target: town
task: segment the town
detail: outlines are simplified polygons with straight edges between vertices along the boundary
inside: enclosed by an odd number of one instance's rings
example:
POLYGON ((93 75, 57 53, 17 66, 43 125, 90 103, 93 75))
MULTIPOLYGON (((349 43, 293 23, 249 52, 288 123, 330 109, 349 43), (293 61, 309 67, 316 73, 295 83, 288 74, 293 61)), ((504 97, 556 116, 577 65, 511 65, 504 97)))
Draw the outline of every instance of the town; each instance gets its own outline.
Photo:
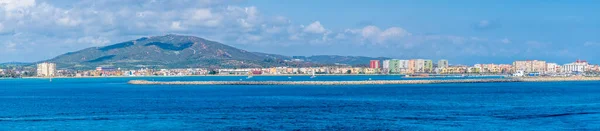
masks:
POLYGON ((55 63, 44 62, 38 63, 36 67, 32 69, 21 67, 3 67, 0 71, 0 77, 102 77, 121 76, 125 77, 138 76, 190 76, 213 75, 245 75, 249 76, 258 75, 363 75, 403 75, 411 77, 445 76, 486 75, 501 75, 519 77, 525 76, 529 77, 542 76, 597 76, 600 72, 600 67, 597 65, 593 65, 584 60, 577 60, 574 62, 561 65, 540 60, 535 60, 515 61, 511 64, 476 64, 472 66, 458 65, 451 65, 448 60, 440 60, 435 63, 431 60, 425 59, 415 59, 407 60, 392 59, 388 60, 372 60, 368 63, 368 67, 354 67, 347 65, 338 65, 318 67, 281 67, 259 68, 242 68, 220 69, 195 68, 179 69, 153 69, 149 68, 131 69, 125 69, 110 67, 98 67, 94 70, 57 70, 55 63))

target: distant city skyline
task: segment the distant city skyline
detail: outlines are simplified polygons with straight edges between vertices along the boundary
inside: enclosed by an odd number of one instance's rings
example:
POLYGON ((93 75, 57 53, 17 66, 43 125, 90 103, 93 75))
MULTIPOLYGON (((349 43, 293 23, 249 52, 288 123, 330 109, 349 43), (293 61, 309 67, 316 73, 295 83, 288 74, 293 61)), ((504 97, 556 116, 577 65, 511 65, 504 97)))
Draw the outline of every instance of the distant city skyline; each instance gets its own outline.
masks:
POLYGON ((36 62, 52 58, 58 55, 91 47, 104 46, 147 36, 156 36, 168 34, 179 34, 196 36, 216 41, 245 50, 294 56, 327 55, 384 57, 400 59, 428 59, 435 60, 446 59, 451 64, 467 64, 488 63, 509 64, 517 60, 541 60, 561 64, 574 62, 578 59, 587 60, 593 63, 600 60, 595 50, 600 48, 600 18, 597 14, 600 1, 585 0, 579 1, 544 1, 540 0, 526 1, 475 1, 471 0, 455 1, 388 1, 382 0, 349 2, 340 0, 320 1, 313 0, 291 1, 239 0, 228 1, 214 0, 189 1, 145 0, 118 1, 114 0, 101 1, 89 0, 76 1, 70 0, 0 0, 0 62, 36 62))

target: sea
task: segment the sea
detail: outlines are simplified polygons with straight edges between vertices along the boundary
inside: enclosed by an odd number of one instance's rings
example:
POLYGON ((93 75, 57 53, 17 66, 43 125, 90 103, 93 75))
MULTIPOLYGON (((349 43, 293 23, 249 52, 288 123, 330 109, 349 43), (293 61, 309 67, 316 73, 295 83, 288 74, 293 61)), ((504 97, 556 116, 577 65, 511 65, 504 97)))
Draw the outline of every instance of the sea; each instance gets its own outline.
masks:
POLYGON ((400 76, 318 76, 314 78, 307 76, 198 76, 194 77, 129 77, 37 79, 33 78, 15 79, 0 79, 0 130, 187 130, 600 130, 600 82, 590 82, 491 83, 428 84, 402 85, 345 85, 341 86, 299 85, 127 85, 128 80, 170 81, 291 81, 378 80, 427 79, 486 79, 490 77, 467 78, 463 77, 449 78, 407 78, 400 76))

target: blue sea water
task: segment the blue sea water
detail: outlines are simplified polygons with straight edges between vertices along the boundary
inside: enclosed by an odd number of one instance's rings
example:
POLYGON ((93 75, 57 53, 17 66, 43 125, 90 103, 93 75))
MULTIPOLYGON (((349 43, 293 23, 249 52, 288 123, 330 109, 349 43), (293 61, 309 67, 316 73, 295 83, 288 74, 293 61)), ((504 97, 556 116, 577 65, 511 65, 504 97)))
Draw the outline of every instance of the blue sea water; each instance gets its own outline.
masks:
POLYGON ((45 79, 0 79, 0 130, 297 130, 465 130, 600 130, 600 82, 509 83, 432 84, 424 85, 377 85, 311 86, 243 85, 239 86, 221 85, 128 85, 127 81, 137 79, 161 81, 240 80, 365 80, 370 78, 374 80, 409 79, 398 76, 322 76, 312 79, 307 76, 258 76, 248 79, 242 76, 212 77, 151 77, 129 78, 82 78, 45 79))

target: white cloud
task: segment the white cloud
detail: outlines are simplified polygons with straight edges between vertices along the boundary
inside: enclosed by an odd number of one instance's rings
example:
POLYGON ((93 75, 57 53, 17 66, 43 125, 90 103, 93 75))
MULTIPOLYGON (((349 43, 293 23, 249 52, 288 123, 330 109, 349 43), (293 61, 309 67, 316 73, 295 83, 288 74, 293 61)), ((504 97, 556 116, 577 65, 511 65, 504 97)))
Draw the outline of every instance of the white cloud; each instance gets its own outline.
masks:
POLYGON ((342 33, 338 33, 335 37, 335 39, 346 39, 346 35, 342 33))
POLYGON ((490 26, 490 21, 486 20, 481 20, 478 24, 479 27, 484 28, 490 26))
POLYGON ((79 25, 82 21, 77 19, 75 19, 68 17, 62 17, 64 18, 59 18, 57 21, 58 24, 66 26, 75 26, 79 25))
POLYGON ((413 35, 412 34, 402 28, 398 27, 391 27, 384 30, 383 31, 378 27, 371 25, 369 26, 365 26, 364 28, 360 29, 347 29, 345 32, 353 34, 360 34, 360 39, 363 41, 368 41, 372 43, 373 44, 385 44, 389 41, 396 40, 409 36, 413 35))
POLYGON ((94 37, 86 36, 88 37, 83 37, 78 39, 77 41, 78 43, 87 44, 85 43, 90 44, 94 46, 104 46, 110 43, 111 41, 106 38, 102 37, 94 37))
POLYGON ((511 40, 510 40, 506 38, 505 38, 501 40, 502 43, 507 44, 511 43, 511 40))
POLYGON ((16 48, 17 44, 13 42, 10 41, 3 44, 4 45, 2 49, 4 51, 8 52, 12 52, 16 51, 16 48))
POLYGON ((305 27, 304 28, 304 32, 312 33, 316 33, 320 34, 321 33, 325 33, 326 31, 326 30, 321 24, 319 21, 316 21, 314 22, 309 25, 305 27))
POLYGON ((174 30, 185 30, 185 28, 181 26, 181 22, 179 21, 173 21, 170 26, 171 29, 174 30))
POLYGON ((375 26, 367 26, 363 28, 361 32, 363 38, 367 38, 378 37, 379 33, 381 32, 379 28, 375 26))
POLYGON ((409 36, 412 34, 403 29, 398 27, 391 27, 382 32, 379 37, 382 37, 379 39, 384 39, 399 38, 409 36))
POLYGON ((35 0, 0 0, 0 8, 4 8, 6 11, 10 11, 19 10, 19 9, 31 7, 36 5, 36 4, 35 0))
POLYGON ((213 15, 210 9, 196 9, 191 17, 194 20, 199 20, 201 21, 213 18, 213 15))
POLYGON ((600 44, 600 43, 589 41, 586 42, 582 45, 587 46, 599 46, 600 44))

